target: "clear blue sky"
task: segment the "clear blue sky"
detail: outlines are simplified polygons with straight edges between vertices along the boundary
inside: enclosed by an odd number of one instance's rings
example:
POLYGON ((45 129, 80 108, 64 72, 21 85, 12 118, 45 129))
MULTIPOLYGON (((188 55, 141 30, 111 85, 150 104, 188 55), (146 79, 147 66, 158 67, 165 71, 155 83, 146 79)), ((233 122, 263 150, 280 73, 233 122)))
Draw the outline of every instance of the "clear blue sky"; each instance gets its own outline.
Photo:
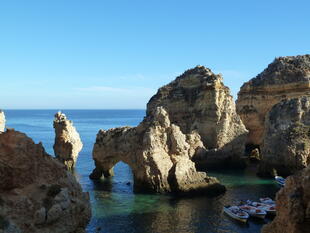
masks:
POLYGON ((310 1, 262 0, 192 1, 112 0, 36 0, 9 0, 0 2, 0 108, 6 109, 19 108, 54 108, 58 109, 73 108, 77 109, 90 108, 102 109, 129 108, 144 108, 148 100, 159 87, 169 82, 185 70, 200 64, 211 68, 214 72, 223 74, 225 84, 229 86, 235 96, 242 84, 263 70, 275 57, 310 53, 310 1))

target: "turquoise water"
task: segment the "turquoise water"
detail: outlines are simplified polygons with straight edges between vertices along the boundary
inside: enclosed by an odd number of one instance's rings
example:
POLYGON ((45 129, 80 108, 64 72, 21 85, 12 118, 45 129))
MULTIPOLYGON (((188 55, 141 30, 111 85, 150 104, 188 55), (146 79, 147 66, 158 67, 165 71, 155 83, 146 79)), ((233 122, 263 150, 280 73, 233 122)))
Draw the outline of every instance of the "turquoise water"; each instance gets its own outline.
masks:
MULTIPOLYGON (((121 162, 115 166, 115 177, 94 182, 87 177, 94 167, 91 155, 92 149, 98 130, 127 125, 135 126, 144 118, 145 110, 64 110, 69 119, 73 120, 75 125, 81 136, 84 146, 78 160, 75 174, 85 191, 90 192, 93 216, 87 228, 87 232, 122 233, 199 233, 254 232, 259 232, 264 223, 270 221, 270 218, 264 221, 252 220, 247 224, 241 224, 225 216, 222 211, 224 205, 231 204, 241 199, 251 199, 256 200, 260 197, 269 196, 273 198, 278 188, 273 180, 261 179, 255 176, 255 167, 251 166, 244 170, 227 170, 210 171, 209 175, 216 176, 227 188, 227 193, 215 198, 200 197, 186 198, 175 198, 168 195, 156 195, 134 194, 132 187, 133 178, 130 168, 125 164, 121 162)), ((53 154, 54 132, 52 125, 53 116, 58 110, 6 110, 7 126, 26 133, 37 142, 42 141, 48 153, 53 154)))

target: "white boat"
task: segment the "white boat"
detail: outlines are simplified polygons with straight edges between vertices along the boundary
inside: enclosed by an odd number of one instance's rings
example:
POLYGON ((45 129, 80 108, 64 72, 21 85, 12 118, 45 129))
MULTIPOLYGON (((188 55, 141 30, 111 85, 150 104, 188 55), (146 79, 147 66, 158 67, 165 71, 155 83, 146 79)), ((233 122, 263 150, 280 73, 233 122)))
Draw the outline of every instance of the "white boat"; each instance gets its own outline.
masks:
POLYGON ((266 204, 275 205, 275 201, 268 197, 264 197, 266 198, 261 198, 258 200, 262 203, 266 204))
POLYGON ((285 184, 285 178, 284 178, 280 176, 275 176, 275 179, 278 184, 283 187, 285 184))
POLYGON ((257 202, 252 202, 248 200, 247 203, 247 204, 258 208, 267 212, 267 214, 270 214, 275 215, 276 213, 276 205, 274 204, 268 204, 257 202))
POLYGON ((247 205, 243 205, 239 206, 240 209, 248 213, 250 216, 259 218, 264 219, 267 214, 268 213, 264 210, 253 206, 247 205))
POLYGON ((232 218, 239 221, 246 223, 249 217, 249 214, 246 212, 242 210, 237 206, 225 206, 224 208, 224 212, 232 218))

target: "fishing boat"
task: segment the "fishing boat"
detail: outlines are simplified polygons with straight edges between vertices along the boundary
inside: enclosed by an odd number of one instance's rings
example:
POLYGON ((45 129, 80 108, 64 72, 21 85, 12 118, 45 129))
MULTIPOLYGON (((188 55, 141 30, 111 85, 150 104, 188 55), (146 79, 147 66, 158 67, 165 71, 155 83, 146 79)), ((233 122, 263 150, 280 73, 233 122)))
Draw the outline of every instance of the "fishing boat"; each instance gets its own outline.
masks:
POLYGON ((275 179, 278 184, 283 187, 285 184, 285 178, 284 178, 280 176, 275 176, 275 179))
POLYGON ((267 204, 259 202, 253 202, 249 200, 248 199, 247 204, 258 208, 267 212, 267 214, 275 215, 276 213, 276 205, 274 204, 267 204))
POLYGON ((252 217, 256 217, 262 219, 264 219, 267 214, 268 213, 264 210, 253 206, 247 205, 246 204, 244 205, 239 206, 240 209, 246 212, 252 217))
POLYGON ((262 203, 266 204, 275 205, 275 201, 268 197, 264 197, 266 198, 261 198, 258 200, 262 203))
POLYGON ((241 222, 246 223, 249 217, 249 214, 246 212, 242 210, 237 206, 225 206, 224 208, 224 212, 232 218, 241 222))

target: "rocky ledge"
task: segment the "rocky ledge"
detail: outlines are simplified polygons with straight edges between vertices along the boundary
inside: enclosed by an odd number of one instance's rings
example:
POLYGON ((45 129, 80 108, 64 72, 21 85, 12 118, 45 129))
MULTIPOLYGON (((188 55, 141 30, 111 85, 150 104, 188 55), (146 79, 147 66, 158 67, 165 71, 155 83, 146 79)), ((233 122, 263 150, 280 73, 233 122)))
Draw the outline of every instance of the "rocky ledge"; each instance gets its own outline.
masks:
POLYGON ((24 134, 13 130, 8 130, 0 135, 0 233, 44 233, 83 232, 91 216, 91 211, 88 193, 83 193, 80 186, 72 174, 66 171, 63 165, 46 153, 41 143, 36 144, 28 137, 24 134))
POLYGON ((55 142, 53 147, 56 158, 66 166, 68 170, 74 169, 78 155, 81 150, 83 146, 82 142, 78 133, 74 126, 72 121, 68 120, 65 114, 58 112, 55 117, 53 124, 55 131, 55 142))
POLYGON ((113 167, 117 162, 122 161, 126 163, 131 167, 134 178, 134 190, 137 192, 147 192, 170 193, 180 194, 197 193, 205 193, 211 195, 219 194, 225 191, 224 186, 220 185, 218 180, 212 177, 208 177, 206 173, 196 171, 195 164, 190 159, 196 154, 203 153, 205 149, 198 133, 193 131, 191 134, 183 134, 179 127, 171 122, 168 114, 163 107, 158 107, 151 113, 136 127, 126 127, 111 129, 106 131, 100 130, 97 136, 93 151, 93 158, 95 161, 96 167, 90 177, 93 179, 99 179, 103 174, 105 177, 113 175, 113 167))
POLYGON ((310 84, 309 80, 310 76, 310 55, 305 55, 301 56, 292 56, 276 58, 265 70, 254 78, 244 84, 241 88, 238 94, 237 105, 237 111, 246 127, 249 131, 249 135, 247 141, 248 144, 260 145, 262 144, 265 126, 265 117, 272 107, 276 104, 285 99, 294 98, 310 94, 310 84))

